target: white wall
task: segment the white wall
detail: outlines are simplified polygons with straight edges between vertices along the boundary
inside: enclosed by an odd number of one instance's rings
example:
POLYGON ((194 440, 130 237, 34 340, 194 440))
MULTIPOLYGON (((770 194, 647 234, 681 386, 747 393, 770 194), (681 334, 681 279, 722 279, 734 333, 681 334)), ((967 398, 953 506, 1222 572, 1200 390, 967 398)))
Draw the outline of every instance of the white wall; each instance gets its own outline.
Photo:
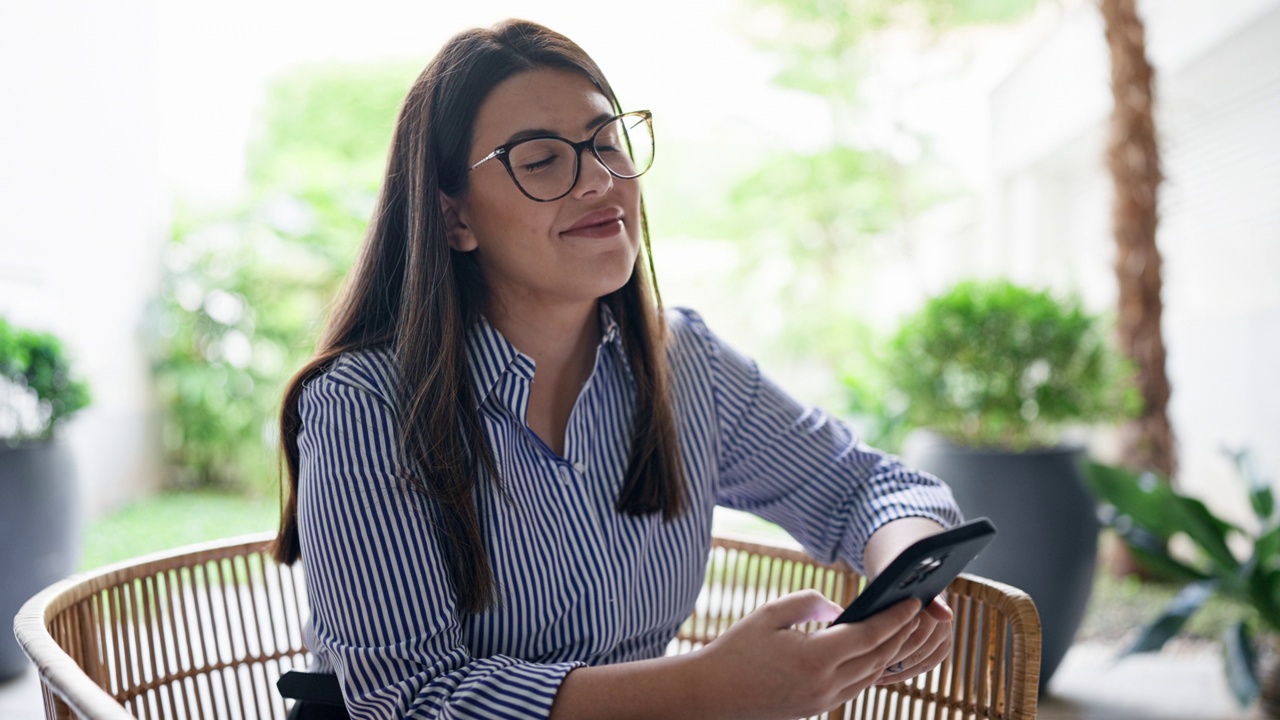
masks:
MULTIPOLYGON (((1280 112, 1280 1, 1236 0, 1211 4, 1188 0, 1160 0, 1139 5, 1148 28, 1149 53, 1157 72, 1157 123, 1165 175, 1158 240, 1164 259, 1165 334, 1173 393, 1170 412, 1179 441, 1182 485, 1227 512, 1244 512, 1243 496, 1219 450, 1223 445, 1252 447, 1263 469, 1280 480, 1280 319, 1280 112)), ((992 97, 993 207, 989 230, 1007 271, 1081 289, 1095 308, 1111 308, 1115 295, 1110 232, 1111 187, 1104 160, 1110 99, 1106 48, 1097 11, 1091 5, 1078 10, 1049 41, 1002 84, 992 97)))
POLYGON ((149 388, 140 331, 143 303, 154 290, 158 270, 157 251, 167 224, 167 208, 156 164, 156 99, 153 80, 154 34, 147 2, 102 3, 85 0, 72 3, 0 3, 0 271, 0 313, 16 324, 51 331, 65 338, 80 373, 89 380, 95 402, 64 433, 77 456, 85 507, 92 513, 158 482, 157 417, 149 388))

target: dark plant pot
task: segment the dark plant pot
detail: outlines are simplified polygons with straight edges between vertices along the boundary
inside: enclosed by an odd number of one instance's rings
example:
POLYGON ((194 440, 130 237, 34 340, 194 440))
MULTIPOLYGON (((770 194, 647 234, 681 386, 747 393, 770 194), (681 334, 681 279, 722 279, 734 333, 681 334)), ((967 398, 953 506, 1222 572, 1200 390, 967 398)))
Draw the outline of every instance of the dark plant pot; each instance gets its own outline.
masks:
POLYGON ((989 517, 1000 531, 995 540, 968 568, 969 572, 1016 586, 1031 595, 1039 611, 1042 627, 1041 689, 1045 688, 1070 646, 1085 613, 1094 578, 1099 528, 1094 498, 1084 484, 1080 466, 1084 455, 1081 447, 1069 446, 1019 453, 995 450, 982 450, 956 445, 932 433, 916 432, 907 440, 903 459, 910 465, 937 475, 950 486, 966 518, 989 517))
POLYGON ((56 441, 27 442, 12 448, 0 442, 0 621, 5 629, 0 634, 0 681, 16 677, 29 665, 11 629, 15 616, 24 602, 43 588, 71 574, 77 564, 80 541, 79 511, 74 464, 69 449, 56 441))

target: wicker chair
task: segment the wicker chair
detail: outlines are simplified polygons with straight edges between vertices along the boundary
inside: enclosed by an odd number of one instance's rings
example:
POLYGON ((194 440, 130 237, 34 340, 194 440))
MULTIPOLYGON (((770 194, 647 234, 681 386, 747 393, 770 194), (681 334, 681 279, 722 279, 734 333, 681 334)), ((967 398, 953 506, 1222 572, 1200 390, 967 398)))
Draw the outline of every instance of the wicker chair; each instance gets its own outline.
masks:
MULTIPOLYGON (((278 565, 264 550, 268 536, 256 535, 189 547, 112 566, 55 584, 26 603, 14 624, 21 645, 40 671, 47 718, 81 717, 98 720, 173 719, 283 720, 288 710, 273 685, 282 672, 305 667, 308 659, 302 640, 302 623, 307 609, 301 568, 278 565)), ((966 574, 951 584, 949 600, 956 613, 954 654, 934 671, 905 683, 866 690, 858 699, 822 715, 826 718, 1027 720, 1036 716, 1041 631, 1035 607, 1025 592, 966 574)), ((861 579, 846 568, 819 565, 799 550, 717 537, 714 544, 705 585, 694 612, 671 645, 670 652, 688 652, 711 641, 728 626, 765 601, 794 590, 814 587, 843 605, 855 596, 861 579)))

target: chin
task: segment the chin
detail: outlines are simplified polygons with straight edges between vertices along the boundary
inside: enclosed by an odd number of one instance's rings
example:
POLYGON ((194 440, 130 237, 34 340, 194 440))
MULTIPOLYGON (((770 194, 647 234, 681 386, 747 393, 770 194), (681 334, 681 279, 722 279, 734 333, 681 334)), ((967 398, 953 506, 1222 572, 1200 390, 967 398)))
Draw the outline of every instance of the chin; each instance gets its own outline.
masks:
POLYGON ((586 294, 598 298, 603 298, 623 288, 631 278, 634 273, 634 263, 623 271, 618 267, 602 269, 592 275, 591 290, 586 294))
POLYGON ((630 273, 627 276, 618 280, 599 284, 593 294, 598 298, 602 298, 612 294, 620 290, 625 287, 630 278, 630 273))

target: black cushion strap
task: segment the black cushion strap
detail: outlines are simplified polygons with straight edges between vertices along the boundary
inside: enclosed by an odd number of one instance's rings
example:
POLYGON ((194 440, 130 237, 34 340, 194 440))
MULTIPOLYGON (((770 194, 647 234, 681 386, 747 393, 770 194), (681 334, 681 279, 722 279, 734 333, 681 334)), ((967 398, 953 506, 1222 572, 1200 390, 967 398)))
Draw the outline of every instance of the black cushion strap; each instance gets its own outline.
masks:
POLYGON ((327 673, 316 673, 293 670, 283 674, 276 683, 278 691, 285 698, 306 702, 343 707, 344 702, 339 683, 335 675, 327 673))

